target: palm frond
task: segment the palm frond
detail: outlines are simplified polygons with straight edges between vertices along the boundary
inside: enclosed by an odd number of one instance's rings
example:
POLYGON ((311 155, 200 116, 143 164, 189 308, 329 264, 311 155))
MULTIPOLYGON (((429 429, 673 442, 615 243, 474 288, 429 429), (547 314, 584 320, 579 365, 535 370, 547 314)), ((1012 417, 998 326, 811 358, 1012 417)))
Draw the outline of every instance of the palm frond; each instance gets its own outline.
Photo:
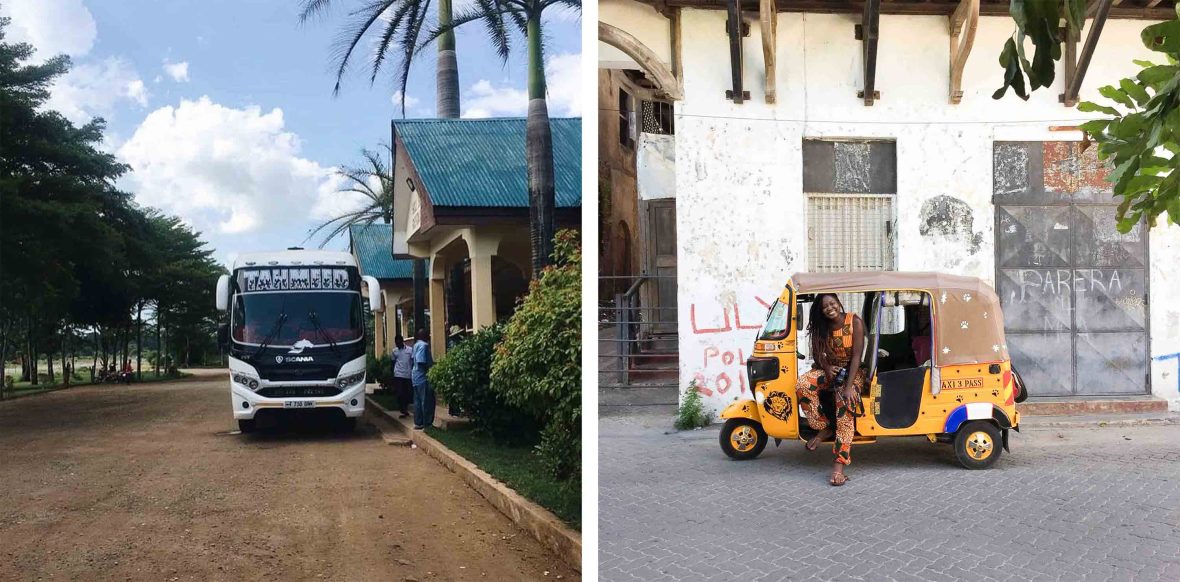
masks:
POLYGON ((425 0, 422 4, 415 2, 407 15, 408 19, 405 24, 402 36, 398 41, 398 45, 403 54, 399 69, 397 84, 403 96, 402 103, 402 115, 405 115, 404 103, 408 82, 409 73, 416 50, 415 44, 421 31, 429 6, 429 0, 425 0))
MULTIPOLYGON (((387 23, 376 51, 371 69, 370 84, 374 84, 380 69, 384 63, 390 45, 400 29, 407 13, 418 0, 402 0, 397 6, 387 23)), ((402 99, 403 113, 404 117, 404 97, 405 93, 403 87, 402 99)))
POLYGON ((302 7, 299 17, 299 22, 301 25, 314 18, 321 16, 330 8, 331 0, 303 0, 302 7))
POLYGON ((336 74, 336 81, 333 92, 334 96, 339 94, 341 84, 352 54, 358 44, 373 24, 396 0, 374 0, 363 7, 351 13, 354 18, 353 25, 345 28, 345 32, 337 39, 334 51, 338 62, 336 74))

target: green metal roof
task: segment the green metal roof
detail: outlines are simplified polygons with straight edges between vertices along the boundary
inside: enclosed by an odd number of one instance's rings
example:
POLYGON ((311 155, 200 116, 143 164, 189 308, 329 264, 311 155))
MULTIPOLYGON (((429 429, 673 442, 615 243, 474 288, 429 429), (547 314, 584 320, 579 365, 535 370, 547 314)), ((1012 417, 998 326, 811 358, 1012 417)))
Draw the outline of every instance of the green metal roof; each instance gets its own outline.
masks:
MULTIPOLYGON (((431 201, 435 206, 528 208, 528 198, 525 148, 526 122, 525 118, 495 118, 491 119, 430 119, 394 121, 394 128, 431 197, 431 201)), ((581 207, 581 118, 550 118, 555 169, 555 202, 558 207, 581 207)))
POLYGON ((354 224, 349 227, 351 247, 358 260, 361 274, 375 277, 379 279, 412 279, 412 260, 396 260, 392 258, 392 225, 381 223, 366 224, 354 224))

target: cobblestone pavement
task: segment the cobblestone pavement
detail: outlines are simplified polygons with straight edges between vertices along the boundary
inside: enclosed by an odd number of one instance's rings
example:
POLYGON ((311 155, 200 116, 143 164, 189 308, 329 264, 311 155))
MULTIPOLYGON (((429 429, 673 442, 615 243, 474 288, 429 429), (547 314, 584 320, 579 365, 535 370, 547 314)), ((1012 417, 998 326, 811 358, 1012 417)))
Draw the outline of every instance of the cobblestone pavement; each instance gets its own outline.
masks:
POLYGON ((613 581, 710 580, 1022 580, 1180 580, 1180 425, 1029 430, 1011 435, 1011 449, 989 471, 969 471, 958 466, 948 445, 934 445, 922 438, 896 438, 854 447, 849 483, 840 488, 829 486, 830 448, 808 453, 798 441, 770 444, 758 460, 730 461, 718 448, 718 427, 675 433, 669 417, 603 417, 600 426, 600 578, 613 581))

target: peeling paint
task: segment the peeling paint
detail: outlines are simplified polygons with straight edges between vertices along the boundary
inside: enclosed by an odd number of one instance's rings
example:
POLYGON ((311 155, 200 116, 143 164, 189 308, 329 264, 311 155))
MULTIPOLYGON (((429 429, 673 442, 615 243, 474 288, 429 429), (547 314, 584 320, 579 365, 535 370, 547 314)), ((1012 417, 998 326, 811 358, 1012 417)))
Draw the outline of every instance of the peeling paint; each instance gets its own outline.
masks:
POLYGON ((982 233, 973 232, 974 218, 971 207, 963 201, 947 195, 940 195, 923 202, 920 218, 920 235, 927 237, 937 235, 943 235, 957 239, 968 245, 970 254, 975 254, 979 252, 983 241, 982 233))

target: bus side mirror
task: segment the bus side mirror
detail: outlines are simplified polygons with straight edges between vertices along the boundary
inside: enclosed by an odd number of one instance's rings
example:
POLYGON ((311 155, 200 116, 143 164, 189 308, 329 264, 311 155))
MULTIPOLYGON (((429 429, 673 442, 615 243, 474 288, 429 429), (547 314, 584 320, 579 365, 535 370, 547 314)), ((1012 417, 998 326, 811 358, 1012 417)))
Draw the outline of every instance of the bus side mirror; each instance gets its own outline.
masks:
POLYGON ((218 344, 223 351, 228 351, 229 345, 229 323, 221 323, 218 327, 218 344))
POLYGON ((364 276, 363 279, 367 286, 367 288, 370 311, 378 313, 383 311, 382 298, 380 287, 376 278, 371 276, 364 276))
POLYGON ((230 280, 228 275, 221 275, 218 280, 216 290, 216 306, 219 311, 227 311, 229 303, 230 280))

